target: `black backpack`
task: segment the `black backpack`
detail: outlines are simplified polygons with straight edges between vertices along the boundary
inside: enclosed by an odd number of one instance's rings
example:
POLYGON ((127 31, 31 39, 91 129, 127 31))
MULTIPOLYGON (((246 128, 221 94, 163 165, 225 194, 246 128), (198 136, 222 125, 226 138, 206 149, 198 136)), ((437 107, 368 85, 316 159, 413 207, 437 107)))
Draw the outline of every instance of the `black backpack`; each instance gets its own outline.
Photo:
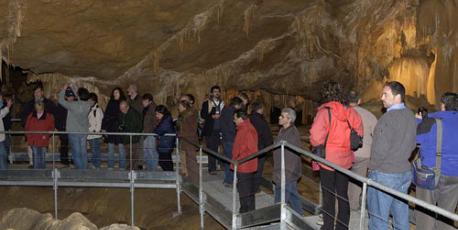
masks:
POLYGON ((347 123, 349 127, 351 132, 350 133, 350 144, 352 152, 357 150, 363 146, 363 136, 358 135, 358 134, 352 127, 347 118, 347 123))

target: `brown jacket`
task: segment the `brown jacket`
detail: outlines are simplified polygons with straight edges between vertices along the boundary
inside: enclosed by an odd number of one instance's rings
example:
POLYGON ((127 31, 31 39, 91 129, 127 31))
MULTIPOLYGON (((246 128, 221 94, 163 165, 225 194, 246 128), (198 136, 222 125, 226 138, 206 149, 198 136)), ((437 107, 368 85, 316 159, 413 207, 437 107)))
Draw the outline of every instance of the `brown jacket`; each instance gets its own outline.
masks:
POLYGON ((198 115, 196 110, 192 108, 188 110, 187 110, 180 114, 178 118, 177 125, 178 135, 185 138, 190 141, 194 143, 198 143, 197 128, 197 121, 198 115))
POLYGON ((142 112, 143 116, 143 133, 152 133, 153 131, 157 125, 157 121, 155 117, 155 110, 156 106, 154 102, 153 102, 146 108, 144 108, 142 112))

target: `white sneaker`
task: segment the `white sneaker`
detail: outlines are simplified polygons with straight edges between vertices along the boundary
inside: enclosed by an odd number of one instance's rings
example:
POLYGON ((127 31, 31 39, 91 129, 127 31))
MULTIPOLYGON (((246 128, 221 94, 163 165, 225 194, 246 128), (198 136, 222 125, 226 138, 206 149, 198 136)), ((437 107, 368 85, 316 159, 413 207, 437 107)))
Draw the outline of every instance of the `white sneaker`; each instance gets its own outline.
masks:
POLYGON ((324 225, 323 216, 322 214, 319 214, 318 219, 316 223, 316 224, 321 226, 324 225))

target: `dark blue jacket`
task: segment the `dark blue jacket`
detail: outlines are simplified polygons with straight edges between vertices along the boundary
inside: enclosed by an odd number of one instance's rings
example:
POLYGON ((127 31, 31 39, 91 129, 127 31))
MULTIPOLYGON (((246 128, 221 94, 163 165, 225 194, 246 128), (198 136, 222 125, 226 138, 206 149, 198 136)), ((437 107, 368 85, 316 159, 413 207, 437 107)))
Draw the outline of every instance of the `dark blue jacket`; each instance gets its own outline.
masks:
POLYGON ((225 143, 233 143, 235 138, 236 132, 236 126, 233 120, 233 116, 235 111, 235 107, 231 106, 227 106, 229 107, 224 107, 221 113, 221 119, 220 117, 221 125, 221 131, 224 144, 225 143))
POLYGON ((435 120, 431 118, 438 118, 442 119, 443 127, 442 153, 441 168, 442 174, 448 176, 458 176, 458 132, 456 131, 458 127, 458 112, 454 111, 443 111, 439 112, 428 114, 428 118, 423 119, 417 128, 417 143, 420 144, 420 148, 422 164, 431 167, 435 167, 436 151, 436 138, 437 126, 435 120))
POLYGON ((171 115, 165 115, 159 123, 154 130, 154 133, 158 135, 159 137, 158 152, 167 152, 172 151, 175 146, 175 136, 164 136, 164 134, 174 134, 177 132, 176 131, 171 115))

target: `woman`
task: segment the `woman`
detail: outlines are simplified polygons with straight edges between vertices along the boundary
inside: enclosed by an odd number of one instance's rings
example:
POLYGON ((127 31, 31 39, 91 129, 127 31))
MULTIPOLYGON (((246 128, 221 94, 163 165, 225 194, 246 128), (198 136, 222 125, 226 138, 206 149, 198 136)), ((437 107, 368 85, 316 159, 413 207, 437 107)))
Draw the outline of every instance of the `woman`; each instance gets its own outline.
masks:
MULTIPOLYGON (((45 112, 44 103, 40 101, 40 102, 35 103, 35 111, 30 114, 27 118, 25 126, 25 131, 53 131, 55 127, 54 124, 54 117, 49 113, 45 112)), ((41 134, 37 133, 35 134, 27 134, 27 141, 29 146, 31 146, 33 155, 33 167, 36 169, 44 169, 46 166, 45 159, 47 148, 49 144, 50 134, 41 134)))
POLYGON ((197 112, 192 108, 191 104, 187 101, 180 101, 178 105, 179 116, 177 122, 177 128, 179 137, 187 138, 187 141, 181 141, 181 148, 184 152, 184 160, 182 157, 181 162, 183 162, 184 174, 193 184, 198 185, 198 167, 195 153, 197 149, 192 145, 187 142, 188 141, 195 143, 198 143, 197 128, 197 112))
MULTIPOLYGON (((363 136, 363 128, 361 118, 353 108, 345 106, 346 103, 342 88, 338 82, 330 81, 325 83, 321 91, 321 98, 323 103, 319 108, 310 131, 310 141, 313 148, 324 144, 325 154, 325 159, 346 169, 351 169, 354 158, 350 143, 350 129, 349 125, 361 136, 363 136)), ((322 210, 324 224, 322 230, 333 229, 348 229, 350 214, 350 209, 348 199, 348 185, 349 177, 320 163, 320 177, 323 194, 323 205, 322 210), (337 198, 338 204, 338 209, 337 222, 335 219, 335 203, 337 198)))
MULTIPOLYGON (((104 115, 103 111, 98 104, 98 98, 96 93, 90 93, 89 98, 95 104, 91 108, 88 116, 89 122, 89 131, 94 133, 101 132, 102 123, 104 115)), ((90 143, 91 148, 92 152, 92 157, 91 162, 95 168, 100 168, 101 162, 100 146, 102 141, 102 135, 88 135, 87 139, 90 143)))
MULTIPOLYGON (((119 119, 121 115, 120 107, 119 105, 121 101, 126 99, 124 94, 121 88, 117 87, 112 91, 110 99, 107 105, 102 123, 102 129, 108 132, 120 132, 119 126, 120 124, 119 119)), ((122 141, 122 136, 118 135, 108 135, 107 141, 108 143, 108 168, 113 170, 114 166, 114 156, 115 146, 118 145, 119 155, 119 169, 126 169, 126 153, 125 148, 122 141)))
POLYGON ((172 159, 171 154, 174 149, 175 145, 175 136, 165 136, 165 134, 175 134, 176 132, 173 122, 172 116, 168 110, 164 105, 160 105, 156 107, 155 112, 156 119, 158 120, 158 124, 154 131, 159 137, 158 151, 159 155, 159 164, 164 171, 173 171, 173 163, 172 159))

